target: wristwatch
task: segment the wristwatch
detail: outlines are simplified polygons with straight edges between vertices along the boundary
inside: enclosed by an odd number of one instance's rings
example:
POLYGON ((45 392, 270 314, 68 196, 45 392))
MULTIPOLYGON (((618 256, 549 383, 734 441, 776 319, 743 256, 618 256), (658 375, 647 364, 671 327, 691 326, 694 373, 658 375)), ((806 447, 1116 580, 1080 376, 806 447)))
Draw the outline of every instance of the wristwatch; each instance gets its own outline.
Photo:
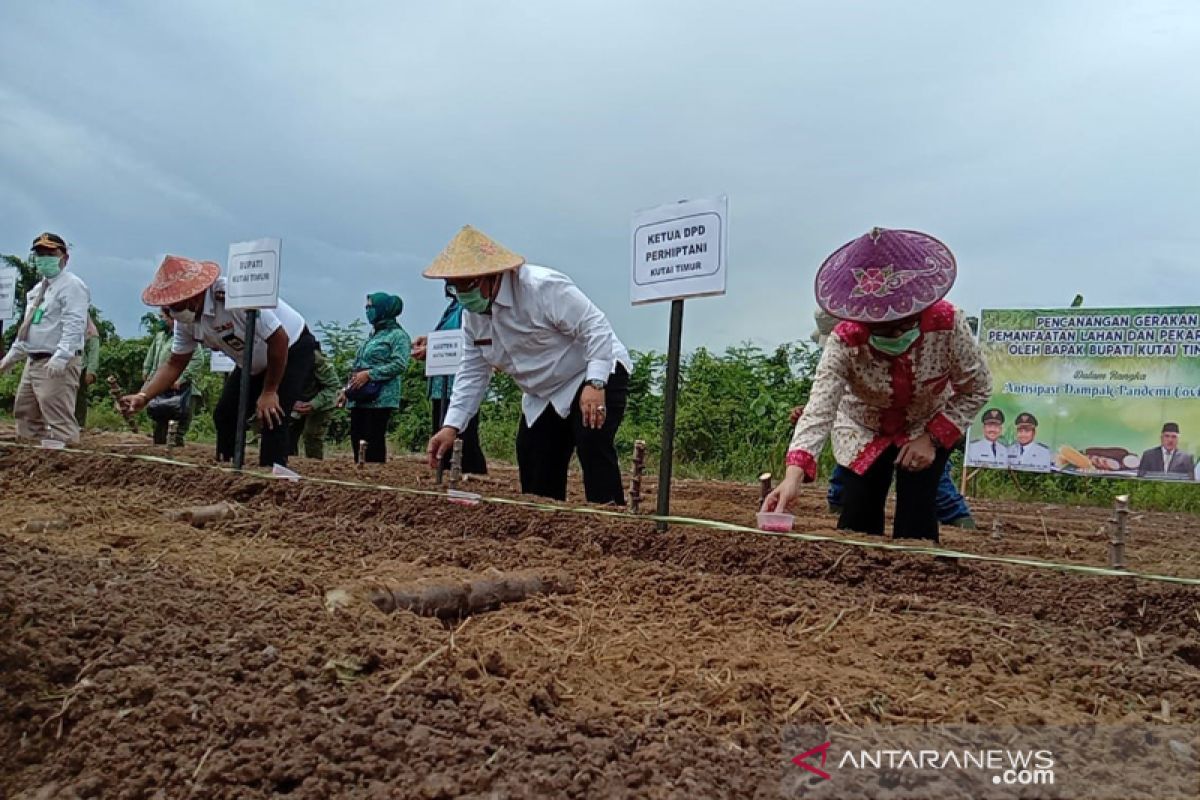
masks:
POLYGON ((601 391, 605 390, 607 385, 606 381, 595 379, 591 379, 586 381, 587 385, 591 386, 591 387, 601 391))

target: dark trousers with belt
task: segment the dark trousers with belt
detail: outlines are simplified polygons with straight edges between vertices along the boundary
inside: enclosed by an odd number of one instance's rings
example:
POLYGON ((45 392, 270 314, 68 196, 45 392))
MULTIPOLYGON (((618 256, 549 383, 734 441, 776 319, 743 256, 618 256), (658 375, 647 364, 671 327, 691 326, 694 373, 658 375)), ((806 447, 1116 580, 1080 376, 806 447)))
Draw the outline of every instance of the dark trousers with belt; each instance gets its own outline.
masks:
MULTIPOLYGON (((287 362, 278 390, 279 400, 285 418, 270 429, 263 423, 260 435, 259 466, 287 465, 291 449, 288 417, 294 404, 301 396, 314 368, 316 341, 306 327, 296 342, 289 347, 287 362)), ((242 370, 239 366, 228 375, 219 400, 214 409, 213 416, 216 433, 216 452, 218 461, 230 461, 234 455, 242 370)), ((265 370, 250 378, 250 396, 252 404, 261 394, 266 374, 265 370)))
MULTIPOLYGON (((483 475, 487 473, 486 459, 481 448, 479 437, 479 414, 477 413, 459 434, 459 438, 463 441, 462 454, 462 473, 483 475)), ((449 401, 435 398, 431 399, 432 407, 432 429, 435 434, 441 429, 445 414, 449 406, 449 401)), ((452 453, 448 451, 442 459, 442 467, 446 470, 450 470, 452 453)))
POLYGON ((567 418, 561 418, 552 406, 548 406, 537 420, 530 425, 522 416, 517 436, 516 447, 522 492, 562 500, 566 499, 568 468, 572 453, 578 452, 587 501, 591 503, 625 505, 622 474, 615 446, 615 437, 626 410, 629 374, 620 364, 609 378, 605 392, 606 413, 603 425, 597 429, 584 427, 579 398, 586 383, 580 385, 567 418))
POLYGON ((895 464, 900 449, 892 445, 861 476, 850 470, 844 471, 843 506, 837 528, 878 536, 883 535, 885 523, 885 506, 893 475, 896 479, 896 507, 893 529, 893 538, 912 538, 939 541, 937 497, 938 488, 950 451, 938 449, 933 463, 924 470, 912 471, 897 468, 895 464))

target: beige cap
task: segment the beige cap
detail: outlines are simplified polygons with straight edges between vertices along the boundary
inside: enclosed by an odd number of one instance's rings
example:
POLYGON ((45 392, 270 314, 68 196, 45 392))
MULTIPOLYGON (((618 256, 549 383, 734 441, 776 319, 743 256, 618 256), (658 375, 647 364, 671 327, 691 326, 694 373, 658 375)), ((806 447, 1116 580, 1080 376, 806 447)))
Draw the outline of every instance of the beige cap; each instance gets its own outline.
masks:
POLYGON ((463 227, 446 247, 423 272, 424 277, 438 279, 472 278, 505 272, 521 266, 526 261, 523 257, 514 253, 471 226, 463 227))

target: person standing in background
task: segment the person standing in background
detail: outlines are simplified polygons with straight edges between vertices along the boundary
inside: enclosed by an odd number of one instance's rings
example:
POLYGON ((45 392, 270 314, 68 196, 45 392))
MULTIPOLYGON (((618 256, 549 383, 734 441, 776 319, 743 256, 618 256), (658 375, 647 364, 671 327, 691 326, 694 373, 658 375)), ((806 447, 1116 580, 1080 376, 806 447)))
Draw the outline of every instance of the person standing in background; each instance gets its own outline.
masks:
POLYGON ((99 370, 100 344, 100 334, 93 317, 89 312, 87 321, 81 378, 76 394, 75 417, 81 430, 85 428, 88 414, 88 389, 96 381, 99 370))
POLYGON ((67 268, 69 257, 67 244, 61 236, 46 231, 33 241, 29 260, 41 279, 29 292, 24 315, 11 348, 0 362, 0 373, 6 372, 19 362, 27 360, 14 401, 13 409, 18 437, 27 440, 50 439, 73 445, 79 440, 79 423, 75 416, 75 407, 82 369, 82 361, 90 302, 90 291, 84 282, 67 268))
MULTIPOLYGON (((198 397, 195 390, 195 379, 203 362, 202 351, 198 347, 177 380, 168 392, 176 395, 186 392, 187 396, 181 406, 181 412, 177 420, 175 439, 171 444, 182 447, 193 419, 198 397)), ((149 380, 170 357, 173 340, 174 321, 164 309, 160 314, 161 327, 154 334, 142 367, 142 377, 143 383, 149 380)), ((167 443, 170 419, 154 419, 153 442, 160 445, 167 443)))
POLYGON ((387 461, 386 440, 388 424, 393 412, 399 409, 402 396, 402 379, 409 361, 412 347, 410 337, 397 320, 403 309, 403 300, 395 295, 378 292, 367 296, 365 315, 373 330, 357 351, 350 379, 338 401, 338 405, 347 404, 350 410, 350 436, 355 462, 359 460, 360 442, 366 442, 365 462, 380 463, 387 461))

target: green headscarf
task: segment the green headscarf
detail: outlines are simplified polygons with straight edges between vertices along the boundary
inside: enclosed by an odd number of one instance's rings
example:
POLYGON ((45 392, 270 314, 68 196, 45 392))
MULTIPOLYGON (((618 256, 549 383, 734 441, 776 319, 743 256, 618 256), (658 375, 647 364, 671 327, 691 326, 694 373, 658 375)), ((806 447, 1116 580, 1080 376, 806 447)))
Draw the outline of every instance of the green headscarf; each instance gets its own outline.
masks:
POLYGON ((396 319, 402 312, 403 306, 403 300, 398 296, 381 292, 368 295, 371 305, 367 313, 367 318, 376 330, 399 328, 400 326, 396 319))

